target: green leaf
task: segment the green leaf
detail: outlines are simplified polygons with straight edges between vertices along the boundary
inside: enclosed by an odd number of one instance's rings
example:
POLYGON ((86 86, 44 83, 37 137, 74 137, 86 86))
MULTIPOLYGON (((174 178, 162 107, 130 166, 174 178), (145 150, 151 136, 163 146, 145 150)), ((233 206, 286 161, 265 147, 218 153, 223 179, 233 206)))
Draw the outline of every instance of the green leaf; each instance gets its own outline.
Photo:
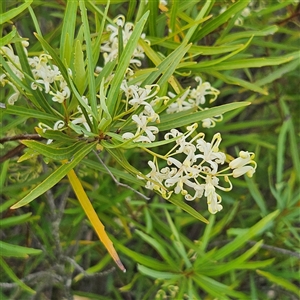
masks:
MULTIPOLYGON (((21 140, 22 144, 26 145, 27 147, 36 151, 40 154, 54 160, 59 160, 59 161, 72 159, 73 155, 78 152, 86 145, 84 142, 76 142, 68 146, 64 147, 58 147, 53 144, 48 145, 32 140, 21 140)), ((58 144, 61 145, 61 143, 58 144)))
POLYGON ((240 78, 231 76, 227 74, 222 73, 215 71, 206 71, 206 73, 208 73, 215 77, 220 79, 224 82, 228 84, 236 85, 244 88, 247 90, 251 90, 258 93, 265 95, 268 95, 268 91, 265 89, 260 87, 259 84, 246 81, 240 78))
POLYGON ((296 296, 299 296, 300 294, 300 289, 296 285, 285 279, 281 277, 276 276, 270 273, 265 271, 257 270, 256 272, 260 275, 266 278, 270 281, 289 291, 293 292, 296 296))
POLYGON ((165 214, 169 225, 173 236, 175 240, 173 243, 175 247, 175 248, 185 262, 186 268, 191 268, 192 266, 192 264, 189 259, 186 251, 182 242, 181 241, 179 234, 179 233, 167 210, 165 208, 165 214))
MULTIPOLYGON (((216 263, 206 268, 200 265, 199 265, 198 269, 199 273, 206 274, 204 275, 212 277, 215 276, 219 276, 221 275, 229 272, 236 269, 242 269, 241 266, 243 263, 257 253, 263 243, 262 239, 261 241, 258 242, 252 247, 243 253, 238 257, 229 261, 230 262, 222 263, 216 262, 216 263)), ((275 260, 273 259, 267 261, 267 265, 273 262, 275 260)), ((266 262, 260 262, 264 265, 266 265, 266 262)))
POLYGON ((145 255, 138 252, 136 252, 126 247, 120 243, 119 243, 113 239, 114 243, 116 246, 116 248, 135 261, 146 266, 154 268, 157 270, 164 271, 169 270, 170 268, 169 264, 167 264, 151 257, 145 255))
POLYGON ((9 21, 21 13, 30 6, 33 1, 34 0, 26 0, 25 3, 24 3, 19 6, 15 8, 13 8, 8 11, 4 13, 0 14, 0 25, 1 25, 9 21))
POLYGON ((57 116, 51 115, 51 114, 36 110, 27 108, 25 109, 24 107, 15 105, 8 105, 4 111, 4 113, 9 114, 20 116, 23 116, 29 118, 35 118, 38 120, 46 120, 57 121, 57 116))
POLYGON ((187 52, 192 44, 186 45, 182 44, 171 53, 168 57, 161 61, 157 53, 156 53, 143 41, 141 41, 141 45, 142 45, 144 49, 146 54, 152 57, 152 61, 157 65, 157 70, 153 72, 142 82, 141 87, 149 84, 153 84, 161 74, 163 74, 159 79, 157 83, 159 85, 163 85, 170 77, 174 72, 182 58, 187 52))
POLYGON ((157 240, 137 229, 135 231, 141 238, 155 249, 157 250, 157 251, 160 255, 169 265, 171 269, 180 271, 179 270, 177 261, 172 260, 169 254, 166 250, 163 245, 160 244, 157 240))
POLYGON ((75 44, 74 61, 74 82, 80 94, 84 94, 83 93, 85 89, 86 77, 86 73, 84 61, 84 57, 82 49, 82 45, 80 41, 76 40, 75 44))
POLYGON ((26 196, 11 207, 11 209, 16 209, 28 204, 29 203, 34 200, 41 195, 51 188, 56 184, 71 170, 91 151, 96 144, 96 142, 88 144, 82 146, 81 151, 76 153, 71 161, 60 166, 41 183, 32 190, 26 196))
MULTIPOLYGON (((28 214, 23 214, 19 216, 7 217, 9 218, 3 218, 0 223, 0 227, 1 229, 21 224, 30 220, 30 215, 31 217, 32 213, 26 213, 28 214)), ((0 253, 1 255, 1 251, 0 253)))
POLYGON ((280 211, 276 210, 265 217, 250 228, 245 230, 242 234, 237 237, 231 242, 224 246, 220 249, 215 252, 214 258, 215 260, 219 260, 227 256, 231 253, 235 251, 245 243, 252 238, 257 235, 271 222, 279 215, 280 211))
POLYGON ((253 178, 249 178, 246 176, 245 175, 245 179, 248 185, 249 191, 259 208, 262 216, 266 216, 268 212, 265 199, 260 190, 258 189, 257 184, 254 180, 253 178))
MULTIPOLYGON (((236 45, 230 45, 212 46, 192 45, 189 50, 188 52, 192 54, 201 55, 210 55, 208 56, 215 55, 225 53, 232 52, 242 47, 242 44, 238 44, 236 45)), ((175 50, 181 45, 173 41, 165 41, 159 38, 155 37, 149 37, 149 39, 151 43, 151 45, 153 45, 157 44, 165 48, 175 50)))
MULTIPOLYGON (((133 176, 124 171, 114 168, 107 166, 110 171, 116 178, 120 178, 125 180, 126 181, 139 186, 144 185, 144 182, 139 179, 135 176, 133 176)), ((105 173, 105 174, 109 174, 105 167, 101 164, 97 163, 94 161, 88 159, 84 159, 82 163, 86 165, 85 166, 94 170, 105 173)))
POLYGON ((248 39, 253 36, 263 36, 272 35, 276 32, 278 31, 278 26, 274 25, 272 25, 263 29, 257 30, 250 30, 228 34, 221 39, 218 40, 218 44, 223 44, 232 42, 238 40, 246 38, 248 38, 248 39))
POLYGON ((5 242, 1 241, 0 242, 0 256, 11 257, 19 257, 26 258, 30 255, 37 255, 43 252, 41 251, 43 250, 37 249, 24 247, 16 245, 9 244, 5 242))
MULTIPOLYGON (((81 15, 83 26, 85 45, 86 43, 86 53, 87 57, 86 61, 87 65, 87 78, 89 90, 88 99, 89 97, 89 104, 91 107, 92 111, 96 112, 97 110, 97 105, 96 90, 94 74, 95 65, 93 61, 93 50, 91 41, 91 37, 89 25, 89 22, 87 14, 87 10, 85 6, 85 1, 79 0, 79 4, 81 15)), ((98 121, 97 115, 93 115, 94 119, 98 121)), ((92 123, 96 125, 96 122, 92 123)))
POLYGON ((64 63, 65 61, 66 67, 70 66, 72 49, 73 47, 73 42, 75 31, 77 12, 78 1, 67 1, 65 10, 65 14, 63 20, 63 24, 61 33, 60 46, 60 56, 62 59, 64 63))
POLYGON ((248 297, 243 293, 236 291, 231 287, 221 283, 207 276, 200 274, 194 273, 192 278, 195 280, 201 289, 202 289, 212 296, 217 297, 217 299, 228 300, 233 299, 226 296, 228 295, 238 299, 247 299, 248 297))
POLYGON ((250 1, 248 0, 241 0, 243 1, 238 1, 226 10, 226 11, 214 18, 213 18, 206 23, 204 25, 200 30, 196 32, 192 38, 193 41, 198 41, 200 40, 219 27, 226 22, 234 15, 246 7, 250 1))
MULTIPOLYGON (((13 27, 12 31, 4 36, 5 37, 0 38, 0 47, 2 47, 10 43, 11 43, 11 42, 16 35, 16 27, 13 27)), ((0 15, 0 19, 1 21, 1 17, 0 15)))
POLYGON ((192 65, 188 68, 199 71, 222 70, 231 70, 235 69, 254 68, 259 68, 267 66, 278 65, 290 62, 290 61, 295 60, 300 58, 300 52, 297 51, 289 54, 278 57, 272 57, 252 58, 242 59, 230 60, 211 66, 202 68, 201 65, 192 65))
POLYGON ((235 109, 250 105, 250 102, 236 102, 215 107, 202 111, 197 112, 191 111, 185 111, 177 113, 171 114, 165 114, 160 117, 160 122, 157 126, 160 131, 164 131, 184 126, 187 126, 194 123, 197 123, 204 119, 213 117, 235 109))
POLYGON ((138 271, 142 273, 143 274, 156 279, 160 279, 164 280, 171 279, 178 279, 183 276, 182 274, 178 274, 169 272, 158 271, 144 266, 139 264, 138 265, 138 271))
POLYGON ((186 203, 184 199, 179 199, 179 197, 175 197, 174 195, 171 195, 171 197, 167 199, 166 200, 170 202, 176 206, 180 208, 195 218, 207 224, 210 222, 205 218, 198 212, 186 203))
POLYGON ((63 142, 66 144, 70 144, 71 143, 75 144, 77 141, 77 136, 75 137, 74 138, 60 131, 56 130, 52 130, 50 129, 44 130, 38 127, 36 127, 35 130, 40 136, 45 138, 46 139, 63 142))

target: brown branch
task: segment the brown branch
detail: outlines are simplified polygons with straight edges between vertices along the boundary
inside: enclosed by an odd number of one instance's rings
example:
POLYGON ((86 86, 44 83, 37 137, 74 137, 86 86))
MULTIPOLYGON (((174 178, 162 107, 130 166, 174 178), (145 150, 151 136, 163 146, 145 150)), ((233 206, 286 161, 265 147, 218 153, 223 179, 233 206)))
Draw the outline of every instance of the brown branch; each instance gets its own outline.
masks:
POLYGON ((25 145, 21 144, 19 145, 6 153, 6 154, 0 157, 0 163, 1 163, 7 160, 12 157, 17 156, 25 147, 25 145))
POLYGON ((0 138, 0 144, 2 144, 9 141, 22 140, 43 140, 44 138, 37 134, 18 134, 20 135, 9 136, 5 136, 7 137, 0 138))

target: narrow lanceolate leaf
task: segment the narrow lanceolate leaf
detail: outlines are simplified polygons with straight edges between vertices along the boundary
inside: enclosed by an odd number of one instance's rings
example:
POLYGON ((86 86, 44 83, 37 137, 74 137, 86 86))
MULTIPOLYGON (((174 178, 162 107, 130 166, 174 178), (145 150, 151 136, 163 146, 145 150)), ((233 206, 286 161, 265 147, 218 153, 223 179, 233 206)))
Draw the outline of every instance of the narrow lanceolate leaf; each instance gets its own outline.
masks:
POLYGON ((296 285, 285 279, 281 277, 276 276, 273 274, 265 271, 257 270, 256 272, 260 275, 265 277, 266 278, 270 281, 284 288, 285 289, 290 291, 294 293, 298 296, 300 295, 300 289, 296 285))
POLYGON ((67 1, 65 11, 65 15, 63 19, 63 23, 61 36, 60 45, 60 56, 62 59, 64 63, 65 61, 68 67, 70 64, 71 59, 73 38, 74 38, 77 13, 77 9, 78 3, 77 1, 67 1))
POLYGON ((280 211, 278 210, 277 210, 269 214, 250 228, 244 231, 242 235, 240 235, 231 242, 226 245, 220 249, 215 253, 214 258, 215 260, 219 260, 227 256, 231 253, 235 251, 244 244, 244 243, 260 233, 263 229, 277 217, 280 211))
POLYGON ((0 254, 1 256, 10 257, 19 257, 26 258, 30 255, 36 255, 41 253, 43 251, 39 249, 29 248, 17 245, 9 244, 5 242, 1 241, 0 242, 0 254))
POLYGON ((207 224, 210 222, 205 218, 198 212, 186 203, 183 199, 179 199, 179 198, 172 195, 170 198, 166 199, 168 201, 180 208, 195 218, 207 224))
POLYGON ((157 279, 165 279, 163 280, 172 279, 178 279, 183 276, 183 275, 170 272, 159 271, 152 269, 149 268, 138 264, 138 270, 142 273, 150 277, 157 279))
POLYGON ((239 1, 234 4, 221 14, 207 22, 200 30, 195 32, 193 36, 193 41, 198 41, 202 39, 202 38, 206 36, 217 28, 221 26, 223 24, 228 21, 229 18, 233 15, 245 8, 248 4, 250 0, 242 0, 244 1, 239 1))
POLYGON ((35 118, 39 120, 50 120, 55 121, 57 120, 57 116, 44 112, 28 108, 24 109, 24 106, 10 105, 4 109, 4 113, 20 116, 23 116, 29 118, 35 118))
POLYGON ((104 226, 98 217, 91 203, 84 190, 80 181, 74 171, 75 170, 70 170, 67 175, 71 185, 80 203, 86 214, 97 234, 99 238, 107 249, 111 256, 118 266, 124 273, 126 270, 121 261, 114 247, 112 242, 105 231, 105 227, 104 226))
POLYGON ((67 159, 71 159, 73 155, 81 150, 81 148, 86 144, 83 142, 76 142, 69 145, 65 147, 58 147, 54 145, 49 145, 39 142, 32 140, 22 140, 24 141, 20 141, 29 148, 34 150, 38 152, 38 153, 51 159, 61 161, 67 159))
MULTIPOLYGON (((15 36, 16 34, 16 29, 17 28, 13 27, 12 31, 4 36, 5 37, 0 38, 0 47, 4 46, 10 43, 15 36)), ((1 21, 1 16, 0 19, 1 21)))
POLYGON ((33 1, 34 0, 27 0, 26 2, 21 5, 15 8, 11 9, 8 11, 4 13, 0 14, 0 25, 1 25, 9 21, 21 13, 30 6, 33 1))
POLYGON ((96 144, 96 142, 88 144, 82 146, 81 151, 75 154, 73 158, 70 162, 64 164, 57 169, 48 177, 42 182, 32 190, 21 200, 12 206, 11 209, 16 209, 28 204, 29 203, 34 200, 41 195, 51 188, 56 184, 71 170, 91 151, 96 144))
POLYGON ((190 125, 190 124, 199 122, 204 119, 213 117, 235 109, 250 105, 250 102, 237 102, 223 105, 215 107, 202 111, 197 112, 191 111, 185 111, 174 114, 168 114, 162 115, 160 119, 161 123, 157 125, 157 126, 160 131, 164 131, 169 130, 173 128, 190 125))
MULTIPOLYGON (((93 55, 90 31, 89 27, 89 23, 88 19, 87 10, 85 6, 85 1, 84 1, 79 0, 79 4, 81 15, 83 25, 84 37, 86 45, 86 49, 87 61, 86 59, 87 67, 87 74, 89 90, 89 104, 91 107, 92 111, 97 111, 96 88, 95 84, 94 71, 95 66, 93 60, 93 55)), ((97 122, 93 122, 94 125, 97 122)))

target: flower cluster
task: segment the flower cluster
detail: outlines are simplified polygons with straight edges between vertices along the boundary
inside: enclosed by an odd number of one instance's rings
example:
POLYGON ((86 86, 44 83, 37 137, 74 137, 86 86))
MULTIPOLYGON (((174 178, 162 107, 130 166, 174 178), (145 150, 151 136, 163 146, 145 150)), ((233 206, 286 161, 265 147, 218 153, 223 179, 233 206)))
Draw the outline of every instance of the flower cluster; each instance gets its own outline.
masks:
POLYGON ((126 140, 131 138, 133 142, 145 142, 150 143, 155 141, 155 136, 159 131, 157 127, 152 125, 148 125, 148 123, 153 122, 159 123, 160 121, 159 115, 155 112, 154 107, 158 101, 169 98, 165 97, 160 97, 156 96, 159 89, 159 86, 155 84, 153 85, 146 85, 145 88, 140 87, 137 85, 132 85, 128 86, 127 82, 128 81, 124 80, 120 88, 124 91, 126 98, 126 105, 127 103, 132 107, 125 112, 129 113, 132 111, 136 111, 141 110, 140 114, 134 114, 131 116, 132 120, 137 126, 137 130, 135 134, 131 132, 127 132, 122 135, 122 138, 126 140), (151 102, 147 102, 150 98, 151 102))
MULTIPOLYGON (((138 45, 132 55, 130 62, 134 67, 128 67, 119 91, 123 93, 123 102, 119 106, 120 110, 116 116, 111 116, 107 109, 105 101, 105 92, 99 92, 100 103, 96 107, 97 111, 92 111, 88 98, 83 95, 75 97, 81 102, 78 106, 72 104, 72 109, 68 111, 68 104, 72 96, 71 90, 59 69, 48 54, 32 57, 27 56, 28 42, 22 42, 32 74, 27 74, 27 79, 31 78, 30 88, 44 93, 46 99, 63 105, 66 115, 62 115, 60 110, 56 111, 61 117, 51 126, 39 122, 39 127, 45 130, 63 130, 68 127, 78 134, 87 137, 98 135, 91 128, 105 131, 114 127, 118 121, 118 129, 128 128, 128 132, 123 132, 122 137, 117 136, 116 140, 121 141, 120 147, 130 142, 137 143, 154 143, 159 132, 160 113, 164 111, 169 114, 187 111, 206 110, 205 105, 216 100, 220 92, 208 82, 203 82, 199 76, 195 78, 196 86, 188 88, 178 95, 168 91, 168 96, 159 96, 160 86, 156 84, 142 86, 135 78, 134 70, 140 67, 145 55, 142 47, 138 45), (121 121, 123 125, 119 126, 121 121)), ((220 150, 221 137, 220 133, 215 134, 210 142, 205 141, 205 135, 201 133, 196 133, 197 123, 187 127, 187 131, 183 133, 176 129, 171 130, 164 135, 164 140, 161 144, 175 143, 174 147, 164 156, 154 153, 146 147, 144 149, 154 157, 148 164, 151 170, 147 175, 139 174, 139 178, 146 180, 145 188, 158 191, 163 197, 168 198, 173 193, 183 195, 186 200, 190 201, 206 196, 209 211, 214 214, 222 209, 221 200, 218 190, 229 191, 233 188, 229 176, 234 178, 244 175, 251 177, 255 171, 256 167, 253 152, 241 151, 238 158, 232 159, 220 150), (165 163, 162 169, 160 159, 165 163)), ((108 40, 103 42, 100 50, 103 54, 104 64, 118 59, 119 43, 119 34, 121 29, 124 47, 128 42, 135 26, 131 23, 125 23, 125 16, 120 16, 115 19, 114 24, 107 25, 108 40)), ((19 58, 14 52, 12 46, 8 45, 0 48, 0 53, 5 59, 6 63, 11 70, 22 82, 25 78, 19 58)), ((17 87, 14 81, 9 80, 8 72, 0 75, 0 82, 3 87, 7 84, 11 86, 14 92, 8 99, 8 104, 14 104, 22 91, 22 87, 17 87)), ((202 126, 208 128, 213 127, 217 121, 222 120, 222 115, 202 120, 202 126)), ((102 80, 100 91, 106 91, 106 86, 114 75, 113 71, 102 80)), ((102 71, 102 67, 98 66, 95 71, 95 78, 102 71)), ((69 74, 72 81, 72 70, 68 69, 69 74)), ((161 5, 166 5, 166 1, 160 1, 161 5)), ((144 34, 140 37, 148 42, 144 34)))
MULTIPOLYGON (((7 63, 10 68, 15 75, 21 80, 25 77, 21 71, 21 66, 20 61, 18 56, 14 54, 14 52, 11 46, 9 45, 8 47, 4 46, 3 45, 0 49, 0 54, 7 58, 7 63)), ((14 85, 12 81, 8 80, 6 74, 1 74, 0 77, 0 81, 2 86, 4 86, 7 84, 11 86, 14 92, 7 100, 8 104, 13 105, 17 100, 20 94, 20 92, 15 85, 14 85)), ((23 46, 27 46, 27 43, 24 43, 23 46)))
MULTIPOLYGON (((171 92, 168 93, 169 96, 174 99, 175 98, 174 102, 170 104, 166 112, 169 113, 175 113, 191 109, 195 109, 204 110, 205 108, 201 107, 207 102, 206 98, 207 94, 212 96, 208 103, 210 103, 216 100, 219 93, 218 89, 213 88, 209 82, 202 82, 202 78, 198 76, 194 78, 198 84, 196 88, 188 88, 182 95, 178 96, 171 92)), ((215 126, 215 122, 223 120, 221 114, 220 116, 216 116, 212 118, 209 118, 202 120, 202 127, 209 128, 215 126)))
MULTIPOLYGON (((69 88, 58 67, 50 62, 52 59, 50 55, 42 54, 38 57, 28 58, 28 61, 32 69, 32 72, 34 76, 35 81, 32 82, 31 87, 34 90, 38 88, 42 91, 53 96, 52 99, 55 102, 62 103, 66 100, 70 98, 71 93, 69 88)), ((71 70, 69 70, 69 71, 71 75, 71 70)))
POLYGON ((221 196, 217 193, 217 189, 225 191, 230 191, 232 187, 229 177, 238 177, 244 174, 251 177, 255 171, 256 165, 254 158, 254 154, 245 151, 241 151, 238 158, 231 161, 226 168, 225 165, 227 157, 219 148, 222 136, 218 133, 214 135, 211 142, 205 142, 203 133, 196 134, 192 139, 188 139, 197 128, 197 123, 191 126, 187 127, 187 132, 183 133, 175 129, 173 129, 165 135, 165 139, 176 138, 175 146, 165 155, 163 156, 152 153, 154 160, 147 163, 152 170, 146 175, 147 181, 145 187, 149 189, 158 191, 165 198, 169 197, 172 193, 181 194, 189 201, 194 200, 203 196, 207 198, 208 209, 210 213, 214 214, 222 209, 221 200, 221 196), (160 169, 158 165, 158 158, 165 160, 167 165, 160 169), (221 187, 220 178, 229 186, 227 187, 221 187))
MULTIPOLYGON (((33 79, 30 87, 34 90, 38 89, 44 92, 53 96, 52 99, 53 101, 61 103, 70 98, 70 90, 59 69, 57 66, 51 63, 51 56, 46 54, 42 54, 38 57, 27 57, 29 65, 31 69, 33 75, 33 79)), ((13 48, 9 45, 0 48, 0 54, 7 58, 7 63, 16 76, 21 80, 23 80, 24 76, 18 56, 14 54, 13 48)), ((5 78, 7 74, 2 74, 0 78, 3 86, 7 84, 11 85, 15 93, 11 95, 8 100, 8 104, 13 105, 17 100, 20 94, 20 92, 13 83, 5 78)), ((23 42, 24 50, 27 54, 26 48, 29 44, 27 42, 23 42)))
MULTIPOLYGON (((103 52, 104 64, 108 63, 108 62, 116 60, 118 57, 119 43, 118 39, 119 31, 119 27, 123 28, 122 29, 123 46, 125 47, 129 40, 134 28, 134 24, 129 22, 125 22, 125 18, 122 14, 114 20, 114 24, 109 24, 106 29, 110 34, 109 39, 101 45, 101 52, 103 52)), ((143 48, 140 46, 138 44, 133 53, 131 58, 130 63, 141 67, 141 61, 145 56, 143 48)), ((145 39, 145 34, 142 34, 140 38, 145 39)), ((148 42, 147 40, 144 41, 148 42)))

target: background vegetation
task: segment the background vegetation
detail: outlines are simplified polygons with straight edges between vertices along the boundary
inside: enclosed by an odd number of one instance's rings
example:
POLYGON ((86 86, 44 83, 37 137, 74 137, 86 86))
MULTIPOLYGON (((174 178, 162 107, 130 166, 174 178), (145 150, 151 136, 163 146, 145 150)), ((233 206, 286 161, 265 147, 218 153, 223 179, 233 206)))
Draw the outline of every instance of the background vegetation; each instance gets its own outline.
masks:
MULTIPOLYGON (((150 11, 143 31, 151 44, 151 49, 163 60, 181 45, 185 38, 194 45, 174 67, 174 74, 183 89, 192 84, 194 76, 199 75, 221 92, 213 106, 220 107, 228 103, 251 102, 251 106, 246 106, 224 113, 224 119, 213 128, 202 128, 209 140, 217 131, 222 134, 222 150, 234 156, 241 149, 255 152, 258 166, 253 178, 235 179, 233 191, 223 194, 223 211, 210 216, 204 198, 187 204, 203 215, 210 223, 205 224, 178 206, 184 199, 172 203, 143 187, 144 183, 125 171, 106 150, 101 157, 119 181, 126 183, 151 199, 145 200, 133 191, 117 184, 92 152, 77 165, 75 170, 99 218, 103 223, 127 271, 123 273, 118 269, 89 222, 66 177, 29 204, 15 210, 9 208, 50 175, 61 164, 40 154, 21 162, 17 162, 24 148, 15 136, 34 134, 41 113, 35 112, 24 96, 12 106, 5 103, 11 92, 10 86, 1 87, 1 109, 1 190, 0 299, 83 299, 147 299, 299 299, 299 197, 300 193, 299 128, 299 21, 300 7, 298 1, 168 1, 167 6, 156 1, 112 1, 108 9, 107 1, 85 1, 91 38, 95 40, 107 7, 107 18, 113 19, 122 13, 128 21, 136 23, 146 11, 150 11), (187 33, 194 25, 197 29, 187 38, 187 33)), ((29 38, 28 53, 38 55, 47 47, 32 34, 37 31, 59 56, 65 25, 75 18, 75 36, 81 34, 80 25, 85 22, 78 8, 72 13, 70 1, 1 1, 1 46, 20 41, 14 27, 20 36, 29 38)), ((123 154, 129 163, 145 174, 149 172, 147 163, 149 155, 134 147, 123 154)), ((145 69, 154 67, 152 52, 147 52, 143 64, 145 69)), ((83 42, 83 52, 86 56, 87 43, 83 42)), ((0 69, 4 71, 3 60, 0 69)))

